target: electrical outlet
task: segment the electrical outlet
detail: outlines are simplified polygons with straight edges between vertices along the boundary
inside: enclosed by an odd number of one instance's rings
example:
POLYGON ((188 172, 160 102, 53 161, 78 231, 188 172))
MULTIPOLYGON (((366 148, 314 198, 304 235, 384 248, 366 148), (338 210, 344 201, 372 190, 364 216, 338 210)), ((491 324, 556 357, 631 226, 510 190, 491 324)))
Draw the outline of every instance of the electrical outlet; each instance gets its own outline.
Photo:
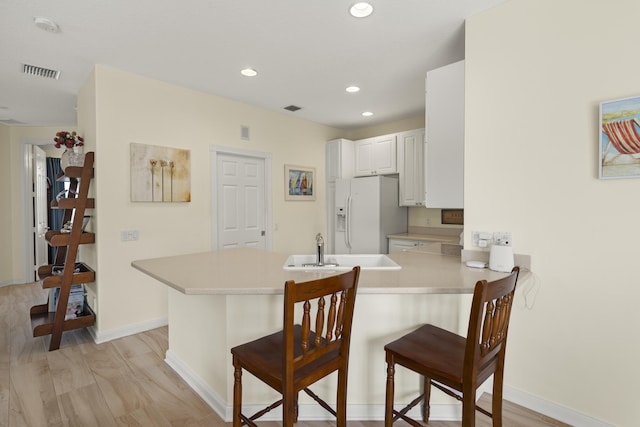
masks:
POLYGON ((484 232, 472 231, 472 245, 476 247, 483 247, 481 248, 487 247, 491 242, 492 244, 493 234, 489 232, 484 232))
POLYGON ((493 235, 494 244, 502 246, 512 246, 512 236, 511 232, 494 232, 493 235))
POLYGON ((121 241, 135 241, 139 239, 139 231, 137 230, 122 230, 121 233, 121 241))

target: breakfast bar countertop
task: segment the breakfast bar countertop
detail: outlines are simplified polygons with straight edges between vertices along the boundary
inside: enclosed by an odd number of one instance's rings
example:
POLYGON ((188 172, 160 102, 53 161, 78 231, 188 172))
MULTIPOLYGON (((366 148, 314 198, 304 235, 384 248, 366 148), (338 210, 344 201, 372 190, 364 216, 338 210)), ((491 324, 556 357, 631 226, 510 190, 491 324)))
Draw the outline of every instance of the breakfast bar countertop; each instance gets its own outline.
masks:
MULTIPOLYGON (((133 267, 186 295, 283 294, 284 282, 291 279, 300 282, 340 273, 335 270, 292 271, 283 270, 283 266, 289 254, 266 251, 252 248, 233 248, 222 250, 139 260, 130 263, 133 267)), ((415 250, 391 254, 387 255, 402 267, 398 270, 362 270, 359 282, 359 294, 451 294, 472 293, 476 282, 481 279, 494 280, 507 275, 485 269, 468 268, 459 257, 426 252, 415 250)))

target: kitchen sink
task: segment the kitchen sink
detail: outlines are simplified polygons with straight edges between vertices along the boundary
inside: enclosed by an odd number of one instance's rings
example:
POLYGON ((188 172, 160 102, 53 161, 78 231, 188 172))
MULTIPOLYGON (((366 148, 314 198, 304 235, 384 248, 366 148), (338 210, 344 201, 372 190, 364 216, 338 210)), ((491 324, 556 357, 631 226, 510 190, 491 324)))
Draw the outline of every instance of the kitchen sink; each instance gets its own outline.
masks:
POLYGON ((315 254, 307 255, 290 255, 282 268, 286 270, 316 270, 320 269, 329 270, 348 270, 356 266, 360 266, 362 270, 394 270, 401 269, 401 266, 396 263, 387 256, 383 254, 324 254, 324 265, 320 266, 316 264, 317 259, 315 254))

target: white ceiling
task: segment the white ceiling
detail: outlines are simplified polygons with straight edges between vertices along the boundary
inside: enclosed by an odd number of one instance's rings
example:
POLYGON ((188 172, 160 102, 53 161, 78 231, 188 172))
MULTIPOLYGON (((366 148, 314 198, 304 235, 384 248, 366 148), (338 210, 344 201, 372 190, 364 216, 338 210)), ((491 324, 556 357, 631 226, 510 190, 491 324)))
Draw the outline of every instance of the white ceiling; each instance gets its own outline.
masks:
POLYGON ((75 96, 96 63, 200 91, 214 94, 339 128, 356 128, 417 115, 424 111, 424 79, 426 71, 462 59, 464 55, 464 19, 506 0, 370 0, 376 10, 369 18, 355 19, 347 13, 353 0, 0 0, 0 123, 16 125, 76 125, 75 96), (61 71, 58 81, 22 74, 23 63, 61 71), (60 33, 45 32, 34 24, 35 16, 47 17, 59 25, 60 33), (238 72, 245 67, 255 68, 260 74, 253 78, 242 77, 238 72), (343 90, 350 85, 360 86, 361 92, 349 94, 343 90), (302 107, 297 113, 283 110, 288 104, 302 107), (373 111, 372 117, 361 117, 363 111, 373 111))

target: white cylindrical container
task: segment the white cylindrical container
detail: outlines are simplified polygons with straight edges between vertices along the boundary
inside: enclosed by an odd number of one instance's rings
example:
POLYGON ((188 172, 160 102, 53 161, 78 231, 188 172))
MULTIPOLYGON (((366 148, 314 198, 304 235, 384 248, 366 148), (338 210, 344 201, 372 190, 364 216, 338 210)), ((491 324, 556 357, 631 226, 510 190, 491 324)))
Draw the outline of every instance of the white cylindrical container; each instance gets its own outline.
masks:
POLYGON ((489 269, 500 272, 511 272, 514 266, 514 255, 512 246, 507 246, 493 245, 490 250, 489 269))

